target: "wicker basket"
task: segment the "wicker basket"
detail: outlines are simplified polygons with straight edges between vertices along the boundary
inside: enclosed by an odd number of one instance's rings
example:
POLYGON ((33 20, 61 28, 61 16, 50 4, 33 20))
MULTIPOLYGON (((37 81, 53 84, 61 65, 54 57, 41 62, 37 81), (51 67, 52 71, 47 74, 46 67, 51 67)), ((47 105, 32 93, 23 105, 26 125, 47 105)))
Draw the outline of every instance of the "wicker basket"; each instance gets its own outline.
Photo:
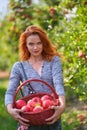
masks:
MULTIPOLYGON (((16 98, 19 91, 22 87, 28 83, 35 81, 36 82, 40 82, 46 85, 46 87, 48 87, 51 91, 53 93, 42 92, 31 94, 28 95, 21 98, 19 99, 22 99, 26 101, 26 102, 36 96, 41 97, 46 94, 47 96, 48 94, 51 98, 56 99, 58 99, 58 96, 53 88, 54 87, 52 87, 46 82, 42 80, 36 79, 29 79, 31 80, 27 80, 20 85, 17 89, 14 96, 13 103, 13 107, 16 108, 16 98)), ((53 115, 54 111, 54 110, 49 108, 47 109, 37 113, 29 112, 23 112, 19 114, 22 116, 22 117, 27 119, 30 120, 30 124, 33 125, 39 125, 46 124, 45 119, 48 118, 53 115)))

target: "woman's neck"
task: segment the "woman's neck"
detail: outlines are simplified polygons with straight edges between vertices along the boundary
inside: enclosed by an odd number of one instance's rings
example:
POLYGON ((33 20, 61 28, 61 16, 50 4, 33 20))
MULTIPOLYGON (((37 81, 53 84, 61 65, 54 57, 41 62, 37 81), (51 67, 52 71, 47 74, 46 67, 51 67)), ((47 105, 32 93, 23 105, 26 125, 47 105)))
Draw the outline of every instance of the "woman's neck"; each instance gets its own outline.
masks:
POLYGON ((29 59, 30 62, 36 62, 43 61, 43 60, 42 56, 38 57, 32 57, 32 55, 29 59))

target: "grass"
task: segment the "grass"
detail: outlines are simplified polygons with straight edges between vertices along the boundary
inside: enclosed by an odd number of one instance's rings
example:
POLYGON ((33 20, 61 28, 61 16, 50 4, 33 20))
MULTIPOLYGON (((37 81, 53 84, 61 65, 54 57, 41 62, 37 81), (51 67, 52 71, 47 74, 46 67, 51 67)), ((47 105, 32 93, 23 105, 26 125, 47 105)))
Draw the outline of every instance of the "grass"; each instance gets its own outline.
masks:
POLYGON ((63 130, 87 130, 87 107, 85 109, 84 106, 87 106, 87 105, 83 102, 77 101, 72 101, 68 104, 67 105, 66 111, 65 111, 62 116, 63 126, 63 130))
MULTIPOLYGON (((70 107, 66 108, 66 110, 64 114, 62 115, 63 129, 63 130, 86 130, 87 128, 87 125, 86 128, 86 129, 85 129, 82 127, 86 125, 85 124, 87 124, 87 108, 85 111, 83 108, 83 104, 82 104, 78 107, 82 109, 78 109, 77 107, 77 103, 70 103, 70 107), (82 115, 83 116, 83 120, 80 121, 78 117, 78 115, 82 115), (81 125, 82 129, 80 129, 79 125, 80 127, 81 125)), ((4 78, 6 79, 0 79, 0 125, 1 123, 0 128, 0 130, 16 130, 17 128, 17 123, 8 113, 4 104, 4 98, 8 83, 8 79, 4 78)))
POLYGON ((8 83, 8 79, 0 79, 0 122, 1 126, 0 124, 0 130, 12 130, 10 129, 15 130, 17 129, 17 123, 8 113, 4 104, 4 98, 6 90, 6 88, 8 83))

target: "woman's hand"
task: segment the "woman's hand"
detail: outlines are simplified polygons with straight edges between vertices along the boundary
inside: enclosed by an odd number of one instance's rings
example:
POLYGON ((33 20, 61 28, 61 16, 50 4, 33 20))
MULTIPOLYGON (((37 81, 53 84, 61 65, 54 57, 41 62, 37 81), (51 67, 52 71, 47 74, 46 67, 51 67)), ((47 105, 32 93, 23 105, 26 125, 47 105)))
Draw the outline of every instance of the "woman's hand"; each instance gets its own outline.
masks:
POLYGON ((8 113, 17 121, 22 125, 27 126, 29 126, 29 120, 26 119, 20 116, 20 112, 24 112, 20 109, 12 108, 12 106, 13 105, 9 104, 7 106, 8 113))
POLYGON ((61 116, 61 115, 65 110, 65 97, 63 96, 59 96, 60 104, 60 106, 53 106, 49 108, 54 109, 54 111, 55 111, 53 115, 47 119, 46 120, 47 123, 45 124, 52 124, 56 122, 61 116))
POLYGON ((49 118, 47 119, 46 120, 47 123, 45 124, 52 124, 56 122, 61 116, 62 112, 62 110, 61 106, 53 106, 50 108, 55 110, 54 114, 49 118))

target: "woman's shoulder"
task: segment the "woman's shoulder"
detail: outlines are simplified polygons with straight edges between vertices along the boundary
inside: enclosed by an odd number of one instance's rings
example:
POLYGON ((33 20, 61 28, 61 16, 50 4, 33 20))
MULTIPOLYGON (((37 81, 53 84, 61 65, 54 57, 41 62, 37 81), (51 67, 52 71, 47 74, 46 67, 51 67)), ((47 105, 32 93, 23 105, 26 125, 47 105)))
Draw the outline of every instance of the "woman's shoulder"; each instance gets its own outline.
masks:
POLYGON ((26 65, 26 61, 21 61, 23 62, 20 61, 18 61, 14 63, 13 66, 14 67, 20 67, 22 63, 23 64, 26 65))
POLYGON ((13 68, 19 67, 21 62, 19 61, 18 61, 13 64, 13 68))
POLYGON ((55 55, 54 57, 53 55, 52 62, 61 62, 61 61, 60 57, 55 55))
POLYGON ((17 70, 21 68, 21 63, 25 63, 26 62, 22 62, 18 61, 14 63, 12 67, 12 69, 16 69, 17 70))

